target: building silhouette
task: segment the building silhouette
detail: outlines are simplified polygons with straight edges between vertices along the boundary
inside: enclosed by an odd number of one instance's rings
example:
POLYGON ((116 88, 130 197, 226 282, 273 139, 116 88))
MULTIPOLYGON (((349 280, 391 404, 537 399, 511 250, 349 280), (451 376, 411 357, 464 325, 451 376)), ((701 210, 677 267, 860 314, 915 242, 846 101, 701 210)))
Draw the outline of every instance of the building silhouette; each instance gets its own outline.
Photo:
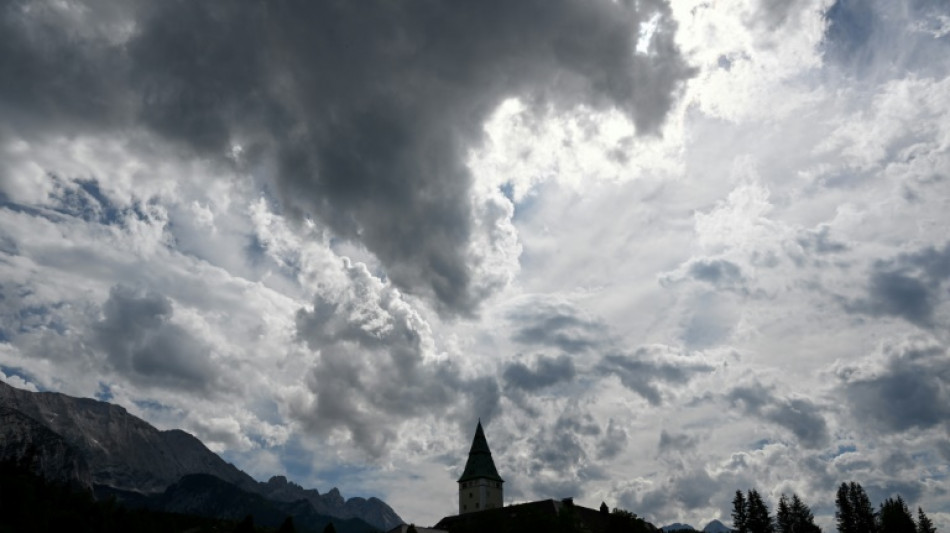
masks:
POLYGON ((627 511, 612 512, 604 502, 598 510, 574 504, 573 498, 548 499, 505 506, 503 498, 503 481, 496 468, 482 426, 479 420, 465 467, 458 481, 459 508, 458 514, 444 517, 431 528, 402 525, 387 533, 408 533, 411 529, 423 533, 642 533, 662 533, 659 529, 627 511))
POLYGON ((458 480, 459 508, 459 515, 488 509, 499 508, 503 506, 503 487, 504 481, 499 475, 495 466, 480 420, 479 420, 465 467, 461 476, 458 480))

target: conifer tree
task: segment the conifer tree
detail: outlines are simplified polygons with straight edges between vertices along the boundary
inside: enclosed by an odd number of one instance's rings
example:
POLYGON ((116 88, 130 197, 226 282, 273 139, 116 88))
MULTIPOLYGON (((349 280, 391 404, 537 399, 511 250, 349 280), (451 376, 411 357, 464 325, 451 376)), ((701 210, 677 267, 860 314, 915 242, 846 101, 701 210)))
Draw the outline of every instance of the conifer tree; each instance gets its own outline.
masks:
POLYGON ((732 513, 733 523, 733 530, 737 533, 749 533, 748 526, 748 513, 747 504, 744 496, 741 490, 737 490, 733 503, 733 509, 732 513))
POLYGON ((776 518, 776 528, 779 533, 794 533, 794 525, 792 513, 786 495, 782 493, 777 507, 776 518))
POLYGON ((775 533, 774 525, 767 506, 755 488, 747 492, 747 524, 749 533, 775 533))
POLYGON ((849 488, 847 484, 842 482, 837 491, 835 504, 837 508, 835 515, 837 527, 839 533, 858 533, 856 526, 855 513, 851 501, 849 488))
POLYGON ((839 533, 875 533, 877 527, 876 514, 865 491, 861 485, 853 481, 849 483, 842 483, 837 492, 836 499, 837 512, 836 512, 837 526, 839 533))
POLYGON ((881 504, 879 517, 880 519, 880 533, 917 533, 916 526, 909 510, 906 504, 899 495, 896 499, 888 498, 881 504))
POLYGON ((284 521, 279 528, 276 533, 296 533, 296 529, 292 517, 288 516, 284 521))
POLYGON ((871 503, 866 493, 861 485, 852 481, 849 485, 849 496, 854 514, 856 533, 871 533, 875 532, 877 526, 876 521, 876 516, 871 503))
POLYGON ((821 533, 821 528, 814 523, 814 516, 810 509, 797 495, 793 493, 790 509, 790 513, 792 517, 792 533, 821 533))
POLYGON ((249 514, 238 524, 234 530, 234 533, 254 533, 255 528, 253 516, 249 514))
POLYGON ((936 529, 933 525, 931 521, 924 512, 921 507, 918 507, 918 512, 917 533, 936 533, 936 529))

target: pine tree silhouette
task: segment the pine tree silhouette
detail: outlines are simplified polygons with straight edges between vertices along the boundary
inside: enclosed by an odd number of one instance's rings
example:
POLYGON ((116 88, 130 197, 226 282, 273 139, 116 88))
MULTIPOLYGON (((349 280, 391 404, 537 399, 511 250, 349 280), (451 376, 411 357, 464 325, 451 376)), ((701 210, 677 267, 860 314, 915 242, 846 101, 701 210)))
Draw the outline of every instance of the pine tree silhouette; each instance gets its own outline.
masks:
POLYGON ((732 513, 733 523, 733 530, 737 533, 748 533, 748 516, 746 500, 741 490, 737 490, 733 503, 733 509, 732 513))
POLYGON ((930 520, 924 512, 921 507, 918 507, 918 512, 917 533, 936 533, 936 529, 930 520))

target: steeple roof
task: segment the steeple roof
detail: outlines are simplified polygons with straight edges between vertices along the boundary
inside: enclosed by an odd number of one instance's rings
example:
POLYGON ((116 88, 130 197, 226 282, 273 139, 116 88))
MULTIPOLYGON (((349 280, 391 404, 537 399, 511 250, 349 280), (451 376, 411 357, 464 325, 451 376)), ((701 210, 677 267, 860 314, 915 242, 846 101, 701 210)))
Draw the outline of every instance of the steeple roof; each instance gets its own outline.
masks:
POLYGON ((497 471, 481 424, 479 419, 476 431, 466 464, 462 476, 457 480, 460 482, 483 478, 495 481, 503 482, 497 471))

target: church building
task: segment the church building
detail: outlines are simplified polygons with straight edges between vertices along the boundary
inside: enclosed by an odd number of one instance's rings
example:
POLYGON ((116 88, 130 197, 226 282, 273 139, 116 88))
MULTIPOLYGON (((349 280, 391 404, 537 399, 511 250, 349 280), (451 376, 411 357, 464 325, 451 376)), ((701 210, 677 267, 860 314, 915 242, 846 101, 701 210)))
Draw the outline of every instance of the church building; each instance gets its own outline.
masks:
MULTIPOLYGON (((595 533, 661 533, 654 526, 630 513, 612 513, 604 502, 597 510, 574 504, 573 498, 551 499, 523 503, 504 505, 503 492, 504 481, 499 475, 494 463, 481 422, 479 421, 463 472, 458 480, 459 514, 444 517, 432 528, 425 529, 412 527, 421 533, 532 533, 536 532, 595 533)), ((411 527, 403 525, 388 533, 407 533, 411 527)))
POLYGON ((459 505, 459 515, 483 510, 503 507, 503 485, 504 481, 499 475, 495 466, 480 420, 479 420, 473 441, 464 470, 458 481, 459 505))

